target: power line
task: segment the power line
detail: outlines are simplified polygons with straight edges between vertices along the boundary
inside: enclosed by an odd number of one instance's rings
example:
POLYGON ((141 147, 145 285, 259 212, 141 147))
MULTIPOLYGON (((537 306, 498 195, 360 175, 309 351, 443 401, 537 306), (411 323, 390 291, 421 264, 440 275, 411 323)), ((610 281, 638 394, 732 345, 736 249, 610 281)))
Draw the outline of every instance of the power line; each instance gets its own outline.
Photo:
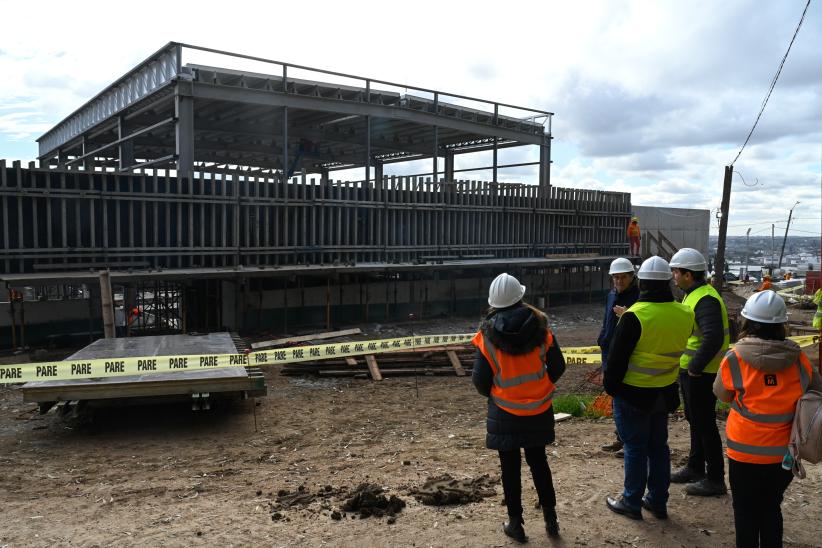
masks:
POLYGON ((810 231, 798 229, 791 229, 792 232, 800 232, 810 234, 814 234, 812 235, 817 236, 820 234, 819 233, 814 231, 810 231))
POLYGON ((811 0, 808 0, 802 14, 793 36, 789 44, 787 51, 783 57, 778 69, 772 80, 767 94, 761 106, 761 108, 749 133, 737 155, 730 165, 733 166, 740 156, 745 147, 748 143, 762 115, 783 68, 789 53, 797 35, 801 27, 811 0))

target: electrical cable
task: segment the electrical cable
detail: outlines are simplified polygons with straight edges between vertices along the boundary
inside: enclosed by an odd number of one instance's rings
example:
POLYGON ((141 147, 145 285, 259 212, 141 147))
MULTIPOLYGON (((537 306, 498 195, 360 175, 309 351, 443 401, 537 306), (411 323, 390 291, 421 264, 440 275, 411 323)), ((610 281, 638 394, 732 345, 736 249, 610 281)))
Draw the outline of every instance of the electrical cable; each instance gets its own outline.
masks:
POLYGON ((792 46, 805 18, 811 0, 807 0, 807 2, 795 31, 787 50, 783 57, 778 69, 771 82, 769 90, 761 106, 761 108, 749 133, 736 157, 730 164, 732 167, 741 155, 745 147, 748 143, 762 115, 783 68, 792 46))

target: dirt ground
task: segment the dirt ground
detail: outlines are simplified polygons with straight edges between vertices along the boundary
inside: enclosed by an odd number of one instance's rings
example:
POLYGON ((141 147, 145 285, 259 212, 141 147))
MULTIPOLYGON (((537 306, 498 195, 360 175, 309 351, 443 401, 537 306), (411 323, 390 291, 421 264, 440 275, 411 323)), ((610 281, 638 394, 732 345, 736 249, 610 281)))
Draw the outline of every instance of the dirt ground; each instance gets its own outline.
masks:
MULTIPOLYGON (((83 424, 38 415, 33 404, 24 404, 17 388, 0 387, 0 546, 109 545, 215 546, 501 546, 512 545, 500 530, 505 516, 496 454, 484 448, 485 401, 474 390, 468 377, 387 378, 383 381, 286 377, 267 369, 268 397, 193 412, 186 406, 120 408, 97 414, 92 422, 83 424), (440 501, 457 503, 443 506, 424 504, 440 501)), ((650 516, 638 523, 610 513, 604 505, 605 495, 620 493, 623 462, 598 448, 611 439, 614 426, 610 419, 574 419, 557 424, 557 442, 547 450, 557 492, 562 540, 547 539, 525 464, 523 477, 526 530, 534 546, 733 546, 731 497, 705 499, 685 498, 681 486, 671 486, 670 520, 662 523, 650 516)), ((784 506, 786 546, 821 546, 822 528, 817 516, 822 505, 822 465, 808 466, 808 479, 791 483, 784 506)), ((564 346, 593 344, 599 327, 600 307, 586 306, 552 308, 551 318, 559 342, 564 346)), ((674 418, 669 426, 674 466, 684 461, 688 447, 688 423, 674 418)), ((471 330, 474 320, 447 320, 412 326, 419 332, 471 330)), ((572 366, 559 384, 562 392, 576 392, 590 366, 572 366)), ((389 336, 410 326, 371 326, 370 336, 389 336)))

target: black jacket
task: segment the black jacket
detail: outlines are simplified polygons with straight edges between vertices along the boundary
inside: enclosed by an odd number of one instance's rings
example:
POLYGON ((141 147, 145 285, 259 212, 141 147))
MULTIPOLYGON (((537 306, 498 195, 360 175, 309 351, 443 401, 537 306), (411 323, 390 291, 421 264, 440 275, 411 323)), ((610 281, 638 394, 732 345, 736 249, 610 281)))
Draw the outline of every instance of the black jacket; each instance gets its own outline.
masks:
MULTIPOLYGON (((508 413, 497 406, 489 396, 493 382, 493 370, 483 354, 477 349, 473 370, 472 379, 477 391, 488 399, 486 446, 490 449, 509 450, 524 447, 543 446, 554 442, 554 417, 553 408, 549 408, 546 412, 531 416, 521 416, 508 413)), ((547 320, 544 314, 536 313, 530 308, 520 303, 509 308, 497 311, 485 318, 479 327, 483 334, 499 351, 513 355, 522 355, 530 352, 544 342, 547 329, 547 320)), ((546 359, 546 369, 549 377, 555 384, 565 370, 565 362, 555 336, 553 345, 548 349, 546 359)))
MULTIPOLYGON (((676 382, 664 388, 646 387, 636 387, 622 382, 627 372, 629 359, 641 336, 641 325, 634 313, 626 312, 622 316, 617 324, 609 352, 609 357, 604 369, 603 381, 607 393, 612 396, 623 398, 636 407, 645 411, 661 408, 668 412, 673 412, 678 408, 680 401, 679 397, 678 386, 676 382)), ((637 302, 670 302, 674 300, 670 288, 666 287, 662 290, 641 292, 637 302)))
MULTIPOLYGON (((691 373, 700 374, 721 349, 724 338, 724 332, 721 306, 718 300, 712 296, 704 296, 697 304, 694 310, 695 316, 695 322, 702 334, 702 341, 700 346, 696 351, 689 364, 688 369, 691 373)), ((707 282, 702 281, 694 284, 686 293, 690 293, 707 282)))
POLYGON ((614 330, 619 319, 613 311, 613 306, 623 306, 627 308, 634 304, 637 300, 639 296, 639 287, 635 276, 630 286, 620 293, 613 289, 609 292, 606 299, 605 312, 601 329, 597 339, 597 344, 601 349, 602 362, 603 368, 607 361, 610 344, 613 337, 614 330))

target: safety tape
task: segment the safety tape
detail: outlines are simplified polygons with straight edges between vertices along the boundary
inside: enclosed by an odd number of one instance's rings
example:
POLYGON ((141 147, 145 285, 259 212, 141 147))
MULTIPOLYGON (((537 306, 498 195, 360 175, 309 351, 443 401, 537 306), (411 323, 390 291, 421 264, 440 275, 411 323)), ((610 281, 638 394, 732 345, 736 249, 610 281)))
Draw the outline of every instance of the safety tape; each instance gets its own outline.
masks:
MULTIPOLYGON (((254 352, 246 354, 207 354, 116 358, 28 363, 0 365, 0 385, 34 381, 77 380, 215 369, 225 367, 275 365, 386 353, 418 348, 424 348, 466 344, 475 336, 470 334, 428 335, 294 347, 254 352)), ((600 347, 596 346, 563 348, 563 355, 567 364, 595 365, 601 363, 600 347)), ((789 337, 803 348, 819 342, 819 336, 815 335, 789 337)))

